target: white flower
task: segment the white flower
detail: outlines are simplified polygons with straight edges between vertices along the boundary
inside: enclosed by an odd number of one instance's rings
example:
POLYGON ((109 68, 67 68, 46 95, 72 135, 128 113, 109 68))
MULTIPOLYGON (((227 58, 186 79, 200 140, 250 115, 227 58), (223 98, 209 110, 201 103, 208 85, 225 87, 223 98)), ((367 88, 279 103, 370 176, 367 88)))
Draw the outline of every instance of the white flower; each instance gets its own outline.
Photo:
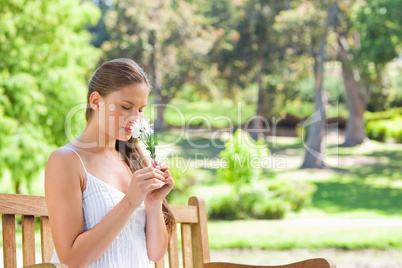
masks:
POLYGON ((154 132, 155 131, 151 128, 153 124, 149 124, 150 120, 146 118, 136 119, 131 127, 132 133, 133 131, 132 136, 134 138, 145 138, 153 134, 154 132))
POLYGON ((147 147, 146 149, 150 151, 151 155, 151 158, 155 161, 156 156, 155 153, 155 146, 158 145, 156 134, 154 136, 154 130, 151 128, 153 124, 150 124, 150 120, 146 118, 142 118, 134 121, 133 125, 130 127, 132 132, 132 137, 138 139, 138 138, 142 140, 147 147))
POLYGON ((139 138, 141 135, 141 128, 140 124, 138 124, 134 123, 131 127, 132 135, 133 138, 139 138))
POLYGON ((144 118, 142 118, 141 121, 142 126, 144 130, 144 133, 147 133, 147 136, 151 135, 155 132, 154 131, 151 127, 154 125, 152 124, 150 124, 150 119, 144 118))

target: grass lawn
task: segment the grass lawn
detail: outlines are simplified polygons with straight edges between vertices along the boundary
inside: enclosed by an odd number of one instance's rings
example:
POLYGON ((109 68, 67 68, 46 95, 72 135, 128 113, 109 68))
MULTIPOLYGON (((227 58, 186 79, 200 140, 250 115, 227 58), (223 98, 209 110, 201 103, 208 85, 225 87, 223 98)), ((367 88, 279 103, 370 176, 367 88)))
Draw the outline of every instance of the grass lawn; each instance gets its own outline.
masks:
MULTIPOLYGON (((385 144, 373 141, 363 145, 352 148, 343 148, 328 144, 327 153, 328 162, 337 164, 332 167, 321 170, 298 170, 304 154, 303 145, 299 138, 278 137, 275 144, 270 141, 268 145, 274 158, 284 158, 287 167, 280 169, 267 169, 263 171, 263 179, 259 182, 262 187, 272 178, 283 180, 301 180, 313 182, 317 186, 317 190, 314 194, 311 207, 304 209, 300 212, 288 214, 284 220, 279 220, 213 221, 209 221, 208 226, 210 241, 211 249, 238 248, 267 248, 271 249, 316 248, 363 249, 367 248, 386 249, 402 249, 402 201, 402 169, 400 165, 402 158, 402 144, 385 144), (305 219, 310 219, 309 225, 304 223, 305 219), (338 224, 340 219, 345 220, 338 224), (316 223, 313 219, 319 219, 316 223)), ((193 149, 184 138, 172 148, 178 155, 187 159, 197 168, 198 184, 189 190, 189 195, 199 195, 205 199, 207 208, 209 203, 215 196, 231 192, 230 185, 220 182, 216 175, 216 169, 197 166, 195 153, 202 153, 209 157, 218 157, 220 150, 213 146, 207 149, 193 149)), ((206 136, 191 137, 193 142, 206 143, 210 140, 206 136)), ((171 131, 167 136, 175 136, 171 131)))
POLYGON ((260 220, 248 221, 220 222, 208 222, 208 229, 211 248, 215 249, 236 248, 288 249, 301 248, 307 248, 311 249, 320 248, 361 249, 369 248, 384 249, 395 248, 402 249, 402 232, 400 232, 401 226, 391 226, 383 227, 379 226, 339 225, 333 221, 310 221, 306 222, 290 221, 268 221, 260 220))

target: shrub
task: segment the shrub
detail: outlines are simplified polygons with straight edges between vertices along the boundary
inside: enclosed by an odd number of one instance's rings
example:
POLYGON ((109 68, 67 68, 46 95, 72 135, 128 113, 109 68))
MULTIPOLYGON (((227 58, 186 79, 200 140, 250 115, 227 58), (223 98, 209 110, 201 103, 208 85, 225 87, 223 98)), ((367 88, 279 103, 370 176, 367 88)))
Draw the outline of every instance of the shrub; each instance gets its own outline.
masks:
POLYGON ((256 218, 269 219, 280 219, 284 218, 287 212, 290 211, 290 207, 288 202, 287 202, 282 199, 274 198, 267 198, 267 199, 257 203, 253 206, 253 211, 252 209, 253 214, 256 218))
POLYGON ((402 143, 402 116, 398 115, 394 115, 391 119, 385 120, 374 120, 367 123, 366 128, 366 132, 368 137, 375 140, 384 142, 390 139, 394 139, 395 142, 402 143))
POLYGON ((209 203, 207 214, 208 212, 208 218, 213 219, 221 219, 230 220, 239 219, 240 209, 239 204, 232 195, 222 195, 210 201, 210 205, 209 203))
POLYGON ((227 166, 218 169, 218 176, 225 181, 231 184, 234 188, 236 194, 239 195, 241 190, 251 185, 254 181, 258 180, 261 174, 261 166, 255 162, 268 154, 268 150, 263 139, 256 142, 251 138, 249 134, 241 129, 237 129, 235 133, 225 145, 225 149, 221 151, 220 156, 223 159, 227 162, 227 166))
POLYGON ((366 127, 366 131, 368 138, 375 140, 384 142, 386 138, 387 134, 387 127, 384 122, 385 121, 375 120, 377 121, 372 121, 368 123, 366 127))
POLYGON ((283 200, 289 203, 291 211, 299 211, 303 208, 311 204, 312 199, 313 195, 317 188, 314 184, 308 182, 296 181, 290 182, 286 181, 282 181, 276 180, 269 185, 267 189, 272 193, 274 198, 283 200))
POLYGON ((399 129, 395 129, 393 135, 393 136, 395 140, 395 142, 400 143, 402 143, 402 127, 399 129))
POLYGON ((312 197, 316 189, 316 185, 306 182, 293 182, 274 180, 265 190, 257 189, 250 189, 247 191, 243 191, 238 195, 231 194, 221 196, 212 201, 209 207, 208 214, 210 219, 223 219, 227 220, 240 219, 246 219, 251 217, 263 219, 279 219, 284 218, 287 212, 294 211, 296 212, 307 206, 311 203, 312 197))
POLYGON ((370 121, 379 120, 386 120, 391 119, 396 116, 400 116, 398 115, 402 114, 402 107, 398 107, 400 108, 392 108, 385 111, 373 112, 365 111, 364 115, 364 119, 366 123, 366 126, 370 121))

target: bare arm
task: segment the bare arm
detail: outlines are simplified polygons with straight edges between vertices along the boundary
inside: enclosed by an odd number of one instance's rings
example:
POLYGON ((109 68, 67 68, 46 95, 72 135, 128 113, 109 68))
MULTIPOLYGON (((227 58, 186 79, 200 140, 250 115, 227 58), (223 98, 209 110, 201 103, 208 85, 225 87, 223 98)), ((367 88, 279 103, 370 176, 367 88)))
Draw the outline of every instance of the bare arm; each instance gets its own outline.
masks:
POLYGON ((146 241, 148 256, 151 261, 156 262, 163 258, 166 252, 167 247, 168 243, 168 235, 162 211, 162 200, 171 190, 174 186, 174 182, 169 171, 167 167, 161 170, 164 172, 165 181, 164 179, 165 184, 163 187, 149 192, 145 200, 145 204, 147 217, 146 228, 146 235, 147 239, 146 241))
POLYGON ((147 216, 146 227, 146 235, 147 239, 146 241, 148 256, 151 261, 156 262, 163 258, 166 252, 168 241, 168 236, 162 212, 162 202, 158 203, 160 204, 150 205, 146 204, 146 212, 147 216))
POLYGON ((107 215, 98 225, 88 231, 84 231, 84 221, 82 213, 82 194, 80 177, 84 176, 81 166, 78 159, 73 153, 56 150, 50 157, 47 164, 45 172, 45 186, 46 198, 49 214, 53 239, 60 261, 66 264, 70 267, 86 267, 100 257, 108 248, 123 228, 133 212, 142 202, 147 192, 161 187, 160 180, 154 179, 161 175, 151 172, 151 168, 136 171, 127 194, 107 215))

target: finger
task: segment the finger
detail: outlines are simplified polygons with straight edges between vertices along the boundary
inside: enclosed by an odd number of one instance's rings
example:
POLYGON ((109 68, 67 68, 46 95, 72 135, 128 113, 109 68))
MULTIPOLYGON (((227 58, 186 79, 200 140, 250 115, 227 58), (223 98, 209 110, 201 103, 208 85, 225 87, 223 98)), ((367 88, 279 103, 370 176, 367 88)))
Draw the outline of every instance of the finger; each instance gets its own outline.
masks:
POLYGON ((144 189, 145 189, 145 191, 149 192, 149 191, 161 188, 165 185, 165 183, 158 181, 160 182, 147 182, 147 184, 144 189))
POLYGON ((147 179, 151 179, 155 178, 159 180, 164 181, 165 179, 165 177, 163 175, 156 171, 153 171, 149 172, 145 174, 147 178, 146 181, 147 179))
POLYGON ((170 188, 173 188, 175 184, 173 179, 174 178, 170 177, 168 178, 164 181, 165 185, 166 185, 170 188))
POLYGON ((169 168, 167 164, 166 163, 162 163, 158 165, 160 166, 158 167, 161 171, 165 171, 169 168))
POLYGON ((147 172, 151 171, 155 168, 151 167, 145 167, 140 169, 139 169, 134 172, 136 174, 143 174, 147 172))
POLYGON ((137 175, 136 179, 140 181, 146 181, 154 179, 160 181, 164 181, 165 179, 166 178, 162 175, 156 172, 150 171, 152 172, 149 172, 137 175))
POLYGON ((156 169, 154 170, 158 172, 162 175, 164 175, 164 171, 159 170, 161 169, 156 169))
POLYGON ((171 177, 171 174, 169 170, 166 170, 164 173, 164 177, 167 178, 171 177))
POLYGON ((159 169, 152 167, 147 167, 136 171, 137 174, 145 174, 151 172, 156 172, 162 175, 162 176, 164 175, 163 172, 162 173, 159 169))

